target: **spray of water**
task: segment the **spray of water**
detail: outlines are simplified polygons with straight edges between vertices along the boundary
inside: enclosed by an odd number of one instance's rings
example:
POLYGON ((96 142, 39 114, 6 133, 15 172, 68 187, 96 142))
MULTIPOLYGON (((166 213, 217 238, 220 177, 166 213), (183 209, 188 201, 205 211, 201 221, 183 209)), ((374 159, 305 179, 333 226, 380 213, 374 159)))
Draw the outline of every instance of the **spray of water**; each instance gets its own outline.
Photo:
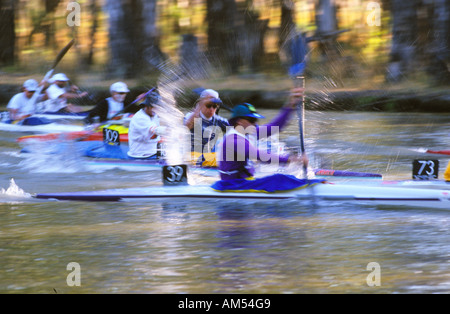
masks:
POLYGON ((5 190, 4 188, 0 189, 0 195, 1 199, 9 197, 20 198, 30 198, 32 194, 27 193, 18 186, 15 182, 13 178, 11 178, 9 187, 5 190))

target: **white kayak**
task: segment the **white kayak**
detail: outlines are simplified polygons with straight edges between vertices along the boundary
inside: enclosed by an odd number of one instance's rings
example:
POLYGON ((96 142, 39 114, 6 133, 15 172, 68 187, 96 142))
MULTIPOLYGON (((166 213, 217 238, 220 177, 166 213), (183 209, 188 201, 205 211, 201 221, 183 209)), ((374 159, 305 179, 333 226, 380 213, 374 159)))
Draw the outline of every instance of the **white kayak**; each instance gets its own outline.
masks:
POLYGON ((36 114, 33 114, 33 117, 42 118, 53 120, 82 120, 86 118, 87 117, 87 113, 86 115, 74 114, 66 113, 68 114, 46 113, 40 113, 36 114))
POLYGON ((30 125, 12 124, 0 122, 0 131, 14 132, 35 133, 52 133, 73 132, 77 132, 85 130, 85 127, 80 125, 67 124, 63 124, 52 122, 53 123, 34 125, 30 125))
POLYGON ((37 194, 33 197, 40 199, 83 201, 155 201, 181 199, 185 198, 190 199, 238 200, 271 200, 296 199, 300 201, 306 199, 313 199, 348 201, 360 204, 389 205, 408 207, 420 207, 444 209, 450 209, 450 191, 446 190, 410 188, 395 188, 376 186, 369 186, 333 183, 323 183, 298 190, 286 192, 270 193, 246 192, 222 192, 214 191, 209 185, 192 185, 160 186, 141 188, 115 189, 95 191, 37 194))

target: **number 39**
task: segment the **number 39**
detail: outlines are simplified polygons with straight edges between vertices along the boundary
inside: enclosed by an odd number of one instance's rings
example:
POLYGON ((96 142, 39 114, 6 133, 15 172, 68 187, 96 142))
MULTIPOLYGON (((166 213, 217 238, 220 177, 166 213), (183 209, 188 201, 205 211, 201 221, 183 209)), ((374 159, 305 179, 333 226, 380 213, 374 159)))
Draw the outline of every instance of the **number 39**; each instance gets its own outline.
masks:
POLYGON ((166 176, 168 177, 166 179, 171 182, 177 182, 181 180, 183 176, 184 172, 184 171, 183 167, 179 166, 171 166, 167 167, 167 169, 169 172, 170 176, 166 176))

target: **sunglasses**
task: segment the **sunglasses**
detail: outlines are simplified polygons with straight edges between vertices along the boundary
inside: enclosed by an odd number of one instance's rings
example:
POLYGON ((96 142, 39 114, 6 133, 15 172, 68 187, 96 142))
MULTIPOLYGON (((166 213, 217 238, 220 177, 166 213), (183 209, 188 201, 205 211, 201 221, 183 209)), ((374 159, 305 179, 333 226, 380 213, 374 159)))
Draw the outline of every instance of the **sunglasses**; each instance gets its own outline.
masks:
POLYGON ((259 120, 257 118, 251 117, 242 117, 242 119, 244 119, 251 123, 252 124, 257 124, 255 123, 259 120))
POLYGON ((216 104, 209 103, 209 104, 204 105, 207 106, 205 107, 209 109, 212 108, 217 109, 219 106, 216 104))

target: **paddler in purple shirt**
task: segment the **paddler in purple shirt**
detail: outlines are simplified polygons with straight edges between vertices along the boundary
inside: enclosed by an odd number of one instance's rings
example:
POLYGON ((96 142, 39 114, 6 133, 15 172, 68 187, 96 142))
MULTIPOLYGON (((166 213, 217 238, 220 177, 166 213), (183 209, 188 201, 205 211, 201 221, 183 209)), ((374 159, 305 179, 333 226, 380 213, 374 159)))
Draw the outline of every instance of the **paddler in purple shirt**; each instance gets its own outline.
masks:
POLYGON ((255 108, 250 104, 246 103, 238 105, 233 108, 232 115, 229 121, 230 125, 221 145, 219 153, 219 168, 221 180, 245 179, 252 178, 255 172, 255 169, 252 163, 252 159, 264 162, 278 162, 283 164, 294 161, 299 161, 308 164, 308 159, 306 155, 299 156, 280 155, 272 152, 262 151, 257 148, 256 141, 263 138, 272 136, 283 129, 288 123, 289 119, 294 111, 296 104, 300 101, 304 91, 304 88, 296 88, 291 91, 288 103, 283 106, 278 116, 266 125, 258 126, 256 122, 264 117, 256 112, 255 108))

